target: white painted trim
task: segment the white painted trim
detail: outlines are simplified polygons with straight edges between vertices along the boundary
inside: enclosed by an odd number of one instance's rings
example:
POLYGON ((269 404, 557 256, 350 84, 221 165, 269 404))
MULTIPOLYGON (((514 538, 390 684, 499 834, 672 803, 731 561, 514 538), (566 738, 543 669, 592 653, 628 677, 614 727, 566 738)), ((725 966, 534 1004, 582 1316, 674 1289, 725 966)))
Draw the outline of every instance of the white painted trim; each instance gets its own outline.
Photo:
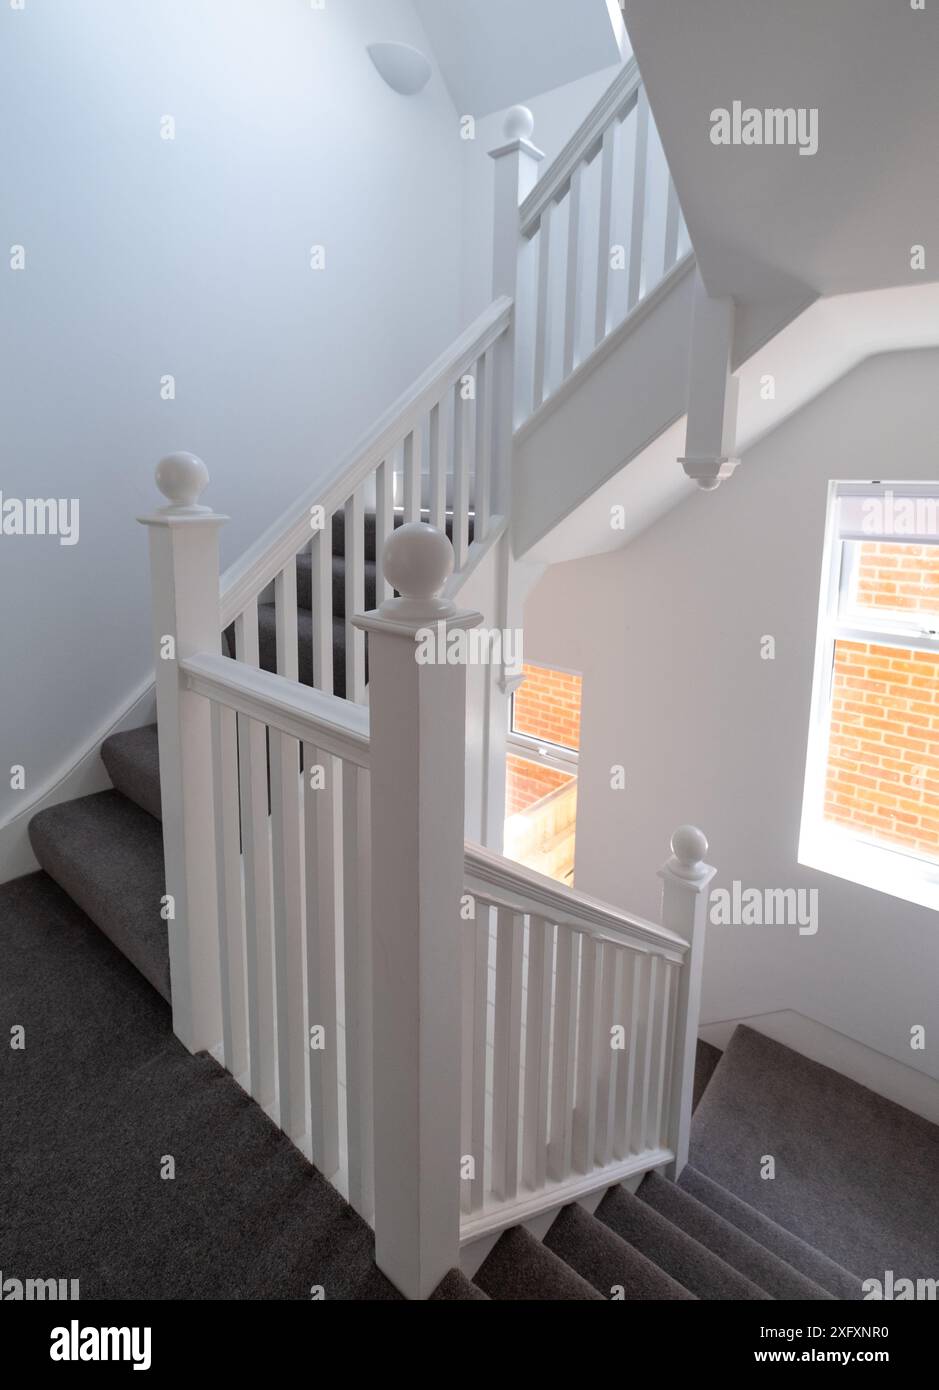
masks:
POLYGON ((742 1024, 835 1071, 935 1124, 939 1124, 939 1080, 798 1011, 784 1009, 757 1015, 715 1021, 700 1025, 699 1037, 722 1050, 726 1048, 736 1027, 742 1024))
POLYGON ((155 697, 153 681, 151 677, 136 689, 128 701, 119 707, 95 733, 81 744, 77 754, 65 761, 30 799, 28 804, 0 824, 0 884, 35 871, 39 868, 29 842, 28 825, 33 816, 52 806, 109 789, 111 784, 100 758, 101 745, 112 734, 144 726, 155 721, 155 697))
POLYGON ((544 1213, 554 1212, 570 1203, 587 1197, 592 1193, 604 1190, 627 1179, 670 1163, 674 1156, 670 1149, 663 1148, 644 1152, 617 1163, 559 1182, 550 1182, 541 1190, 514 1201, 503 1203, 461 1221, 460 1240, 461 1247, 519 1224, 523 1224, 544 1213))
POLYGON ((482 900, 500 905, 519 913, 532 913, 553 923, 593 934, 607 934, 618 944, 624 944, 643 951, 652 950, 680 964, 688 950, 688 943, 678 934, 656 924, 631 915, 468 841, 465 847, 465 884, 467 891, 482 900))
MULTIPOLYGON (((632 334, 696 265, 693 252, 688 252, 608 335, 575 369, 544 403, 517 428, 514 435, 514 445, 516 449, 577 391, 583 384, 632 334)), ((659 437, 660 431, 650 437, 649 443, 659 437)), ((662 428, 668 428, 670 421, 662 428)))

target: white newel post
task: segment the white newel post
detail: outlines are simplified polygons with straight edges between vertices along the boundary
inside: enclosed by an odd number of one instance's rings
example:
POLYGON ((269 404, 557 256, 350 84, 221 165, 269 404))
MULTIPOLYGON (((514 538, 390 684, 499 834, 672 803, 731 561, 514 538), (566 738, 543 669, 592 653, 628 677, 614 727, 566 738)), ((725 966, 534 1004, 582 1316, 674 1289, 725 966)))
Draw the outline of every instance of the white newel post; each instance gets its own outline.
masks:
POLYGON ((163 836, 167 895, 166 904, 174 1032, 192 1053, 215 1046, 221 1038, 217 935, 217 913, 210 711, 208 702, 184 689, 179 674, 178 659, 200 653, 221 654, 218 531, 227 519, 197 502, 209 479, 204 463, 191 454, 179 453, 163 459, 156 469, 156 483, 169 505, 139 519, 149 529, 163 836))
POLYGON ((384 575, 401 597, 386 600, 376 612, 354 619, 369 640, 371 820, 373 928, 374 1188, 376 1263, 409 1299, 426 1299, 459 1257, 461 1093, 461 962, 460 901, 463 889, 466 666, 462 661, 447 662, 447 637, 473 628, 483 620, 479 613, 463 612, 437 597, 453 567, 453 551, 444 533, 418 522, 401 526, 387 542, 383 558, 384 575), (436 651, 421 637, 432 632, 436 651))
POLYGON ((703 861, 709 847, 705 835, 694 826, 684 825, 677 829, 671 839, 671 855, 659 873, 663 883, 662 924, 685 939, 690 946, 679 975, 669 1121, 670 1146, 675 1156, 669 1167, 669 1176, 676 1179, 687 1162, 691 1121, 708 903, 708 887, 717 870, 703 861))

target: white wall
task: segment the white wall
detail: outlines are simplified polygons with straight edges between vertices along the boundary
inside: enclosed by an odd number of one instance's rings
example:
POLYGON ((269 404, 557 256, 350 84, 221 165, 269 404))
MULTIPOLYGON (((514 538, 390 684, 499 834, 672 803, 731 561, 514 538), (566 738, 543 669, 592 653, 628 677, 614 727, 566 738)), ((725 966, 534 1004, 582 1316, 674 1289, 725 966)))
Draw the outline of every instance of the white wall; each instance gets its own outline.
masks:
POLYGON ((382 83, 365 50, 373 39, 397 39, 428 47, 410 0, 330 0, 321 12, 298 0, 28 0, 23 12, 0 6, 0 84, 4 129, 4 182, 0 226, 0 417, 0 488, 7 497, 78 497, 81 543, 68 549, 49 538, 0 538, 0 610, 4 646, 0 674, 0 820, 22 808, 23 794, 9 791, 8 766, 26 764, 30 798, 129 695, 151 665, 145 535, 133 519, 156 501, 151 472, 160 455, 183 447, 203 455, 213 476, 208 501, 233 517, 222 538, 225 565, 351 444, 459 329, 463 149, 454 108, 438 74, 418 98, 402 99, 382 83), (328 248, 325 274, 308 268, 312 243, 328 248), (28 268, 12 273, 6 249, 24 244, 28 268), (176 401, 160 400, 160 379, 176 375, 176 401), (176 141, 159 138, 164 114, 176 119, 176 141))
POLYGON ((796 864, 828 479, 935 479, 939 417, 939 351, 891 354, 869 360, 747 453, 734 478, 715 494, 695 494, 621 552, 552 567, 527 602, 525 632, 526 658, 584 672, 583 736, 578 813, 576 886, 650 918, 659 916, 659 885, 656 875, 673 829, 684 820, 698 823, 710 838, 717 888, 738 881, 757 888, 818 888, 820 925, 814 938, 787 927, 709 927, 702 1022, 794 1009, 907 1064, 939 1077, 939 927, 930 911, 796 864), (926 1053, 910 1051, 910 1027, 921 1022, 928 1029, 926 1053), (609 768, 618 762, 626 768, 627 790, 610 791, 609 768), (762 636, 776 637, 776 660, 760 659, 762 636))

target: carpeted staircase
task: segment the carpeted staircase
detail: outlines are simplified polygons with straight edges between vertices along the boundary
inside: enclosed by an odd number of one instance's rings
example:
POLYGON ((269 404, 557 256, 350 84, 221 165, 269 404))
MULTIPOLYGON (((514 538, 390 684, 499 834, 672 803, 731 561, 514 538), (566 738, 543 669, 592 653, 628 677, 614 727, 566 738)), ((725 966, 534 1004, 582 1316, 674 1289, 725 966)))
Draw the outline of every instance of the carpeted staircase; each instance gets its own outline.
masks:
MULTIPOLYGON (((32 819, 29 836, 44 872, 0 887, 0 1010, 27 1028, 27 1050, 0 1049, 1 1106, 0 1269, 80 1277, 83 1298, 307 1298, 319 1287, 327 1298, 393 1299, 399 1296, 374 1265, 372 1232, 227 1074, 209 1056, 190 1057, 171 1033, 168 950, 159 904, 164 891, 157 734, 154 726, 111 737, 101 750, 114 789, 48 809, 32 819), (172 1182, 159 1177, 165 1154, 177 1164, 172 1182)), ((939 1129, 747 1028, 738 1028, 725 1054, 700 1044, 691 1161, 677 1184, 649 1173, 634 1193, 621 1186, 608 1190, 592 1214, 579 1204, 561 1210, 542 1241, 520 1226, 503 1233, 470 1280, 454 1269, 433 1296, 439 1300, 719 1300, 858 1299, 861 1279, 890 1268, 910 1278, 939 1269, 939 1129), (766 1154, 776 1157, 776 1178, 760 1177, 766 1154)), ((309 563, 298 563, 302 680, 312 681, 309 563)), ((344 668, 344 568, 340 550, 334 569, 334 645, 337 681, 344 668)), ((274 606, 260 605, 261 659, 267 669, 275 667, 274 606)), ((374 524, 368 526, 367 605, 374 603, 374 524)))

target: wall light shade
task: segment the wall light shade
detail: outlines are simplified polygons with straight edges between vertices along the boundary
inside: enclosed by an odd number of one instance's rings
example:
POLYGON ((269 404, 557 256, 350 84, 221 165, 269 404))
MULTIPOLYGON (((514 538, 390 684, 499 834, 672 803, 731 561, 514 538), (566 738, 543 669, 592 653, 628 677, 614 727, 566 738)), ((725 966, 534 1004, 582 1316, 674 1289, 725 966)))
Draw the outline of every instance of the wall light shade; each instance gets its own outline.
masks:
POLYGON ((423 90, 430 78, 432 71, 430 63, 423 53, 409 45, 393 42, 383 42, 369 45, 368 52, 378 72, 392 89, 402 95, 414 95, 423 90))

